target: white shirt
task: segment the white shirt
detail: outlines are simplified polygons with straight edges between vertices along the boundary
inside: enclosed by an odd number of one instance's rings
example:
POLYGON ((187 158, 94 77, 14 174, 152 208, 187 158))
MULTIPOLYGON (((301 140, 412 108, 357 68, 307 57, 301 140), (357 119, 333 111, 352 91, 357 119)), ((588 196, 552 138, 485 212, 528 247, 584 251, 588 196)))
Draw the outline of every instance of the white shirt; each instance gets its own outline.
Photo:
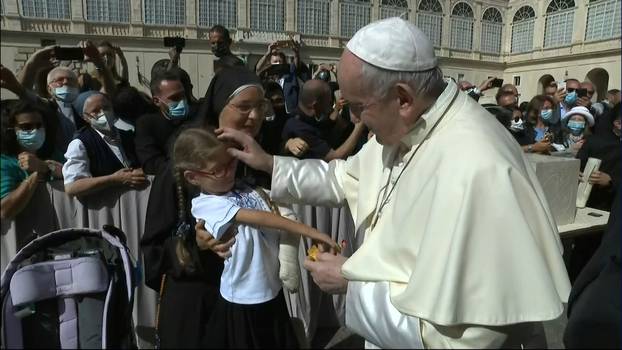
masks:
MULTIPOLYGON (((281 283, 279 279, 279 234, 265 229, 260 230, 256 227, 240 224, 237 228, 236 240, 231 249, 231 256, 225 260, 221 279, 220 294, 229 302, 241 304, 258 304, 274 299, 281 289, 281 283)), ((202 194, 192 200, 191 212, 195 219, 204 219, 206 229, 219 239, 225 234, 233 222, 235 216, 241 208, 265 211, 270 211, 268 206, 256 192, 249 188, 234 190, 222 196, 202 194)))
MULTIPOLYGON (((65 185, 70 184, 80 179, 92 177, 90 170, 90 160, 85 146, 81 140, 77 138, 71 141, 64 156, 67 160, 64 164, 62 169, 65 185)), ((120 142, 116 144, 111 142, 108 137, 104 135, 100 132, 94 129, 97 133, 104 141, 117 158, 125 167, 129 167, 129 162, 121 146, 120 142)))

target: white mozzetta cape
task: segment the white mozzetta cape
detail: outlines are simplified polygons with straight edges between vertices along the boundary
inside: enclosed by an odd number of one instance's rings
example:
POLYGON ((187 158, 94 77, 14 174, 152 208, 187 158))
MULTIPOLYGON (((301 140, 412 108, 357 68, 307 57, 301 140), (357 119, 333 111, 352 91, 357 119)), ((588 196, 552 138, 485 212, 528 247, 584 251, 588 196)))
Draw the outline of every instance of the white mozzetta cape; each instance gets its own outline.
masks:
POLYGON ((555 223, 535 174, 517 143, 495 118, 450 82, 435 104, 417 123, 413 129, 402 141, 408 152, 400 156, 396 146, 382 146, 373 139, 356 155, 345 161, 339 160, 328 163, 316 160, 301 161, 276 156, 273 172, 272 199, 283 202, 298 202, 330 206, 349 205, 358 232, 365 232, 365 241, 342 267, 342 274, 350 281, 389 281, 391 303, 401 312, 444 326, 467 324, 497 326, 554 319, 561 314, 571 288, 562 258, 562 248, 555 223), (412 153, 435 123, 443 115, 443 119, 417 152, 397 183, 375 226, 371 229, 372 218, 383 197, 383 186, 390 188, 412 153))

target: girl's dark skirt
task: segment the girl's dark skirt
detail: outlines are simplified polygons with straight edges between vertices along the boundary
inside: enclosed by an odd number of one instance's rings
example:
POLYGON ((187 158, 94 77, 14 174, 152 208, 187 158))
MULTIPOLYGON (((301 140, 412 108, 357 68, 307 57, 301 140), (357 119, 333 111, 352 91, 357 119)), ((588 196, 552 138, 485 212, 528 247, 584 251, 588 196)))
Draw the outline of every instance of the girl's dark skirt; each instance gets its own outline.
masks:
POLYGON ((290 319, 282 289, 274 299, 260 304, 238 304, 227 301, 219 293, 219 296, 207 327, 207 333, 204 338, 205 342, 204 346, 208 348, 300 348, 290 319))

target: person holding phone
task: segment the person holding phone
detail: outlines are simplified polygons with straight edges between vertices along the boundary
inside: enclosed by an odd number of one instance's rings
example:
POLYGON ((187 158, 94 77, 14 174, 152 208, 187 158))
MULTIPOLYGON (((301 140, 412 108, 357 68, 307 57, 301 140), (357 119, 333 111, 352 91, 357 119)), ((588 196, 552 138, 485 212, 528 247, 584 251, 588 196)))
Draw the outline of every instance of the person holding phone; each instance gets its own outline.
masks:
MULTIPOLYGON (((289 70, 280 72, 275 76, 267 78, 277 82, 282 88, 284 92, 287 113, 293 114, 297 112, 298 98, 302 84, 311 78, 311 73, 307 65, 301 61, 299 52, 300 48, 300 44, 290 38, 289 45, 294 53, 293 61, 289 66, 289 70)), ((264 56, 260 59, 255 67, 255 71, 259 74, 267 69, 272 65, 280 65, 287 64, 287 59, 284 53, 279 49, 284 47, 284 41, 276 41, 268 45, 268 50, 264 56)))
POLYGON ((530 153, 549 154, 552 149, 552 143, 562 143, 562 135, 559 123, 555 123, 553 118, 555 107, 555 102, 551 97, 543 95, 537 95, 530 102, 527 109, 526 118, 524 125, 524 132, 519 134, 517 133, 513 134, 518 142, 526 153, 530 153))

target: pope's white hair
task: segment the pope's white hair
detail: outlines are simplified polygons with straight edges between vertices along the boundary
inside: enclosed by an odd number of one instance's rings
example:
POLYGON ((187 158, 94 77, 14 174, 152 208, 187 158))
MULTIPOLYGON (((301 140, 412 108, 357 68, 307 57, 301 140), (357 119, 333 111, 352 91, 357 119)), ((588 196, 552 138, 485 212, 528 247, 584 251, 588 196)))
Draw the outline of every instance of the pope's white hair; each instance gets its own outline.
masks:
POLYGON ((380 68, 361 60, 362 66, 362 73, 364 84, 371 93, 377 98, 381 99, 387 96, 392 88, 398 83, 404 83, 409 85, 415 92, 416 96, 424 98, 433 97, 434 92, 443 90, 444 82, 442 71, 438 66, 428 70, 419 72, 405 71, 394 71, 380 68))
POLYGON ((59 66, 54 68, 48 73, 47 78, 47 84, 49 84, 53 82, 54 78, 55 75, 60 72, 66 72, 69 76, 75 78, 73 79, 77 80, 77 74, 71 69, 67 67, 63 66, 59 66))

